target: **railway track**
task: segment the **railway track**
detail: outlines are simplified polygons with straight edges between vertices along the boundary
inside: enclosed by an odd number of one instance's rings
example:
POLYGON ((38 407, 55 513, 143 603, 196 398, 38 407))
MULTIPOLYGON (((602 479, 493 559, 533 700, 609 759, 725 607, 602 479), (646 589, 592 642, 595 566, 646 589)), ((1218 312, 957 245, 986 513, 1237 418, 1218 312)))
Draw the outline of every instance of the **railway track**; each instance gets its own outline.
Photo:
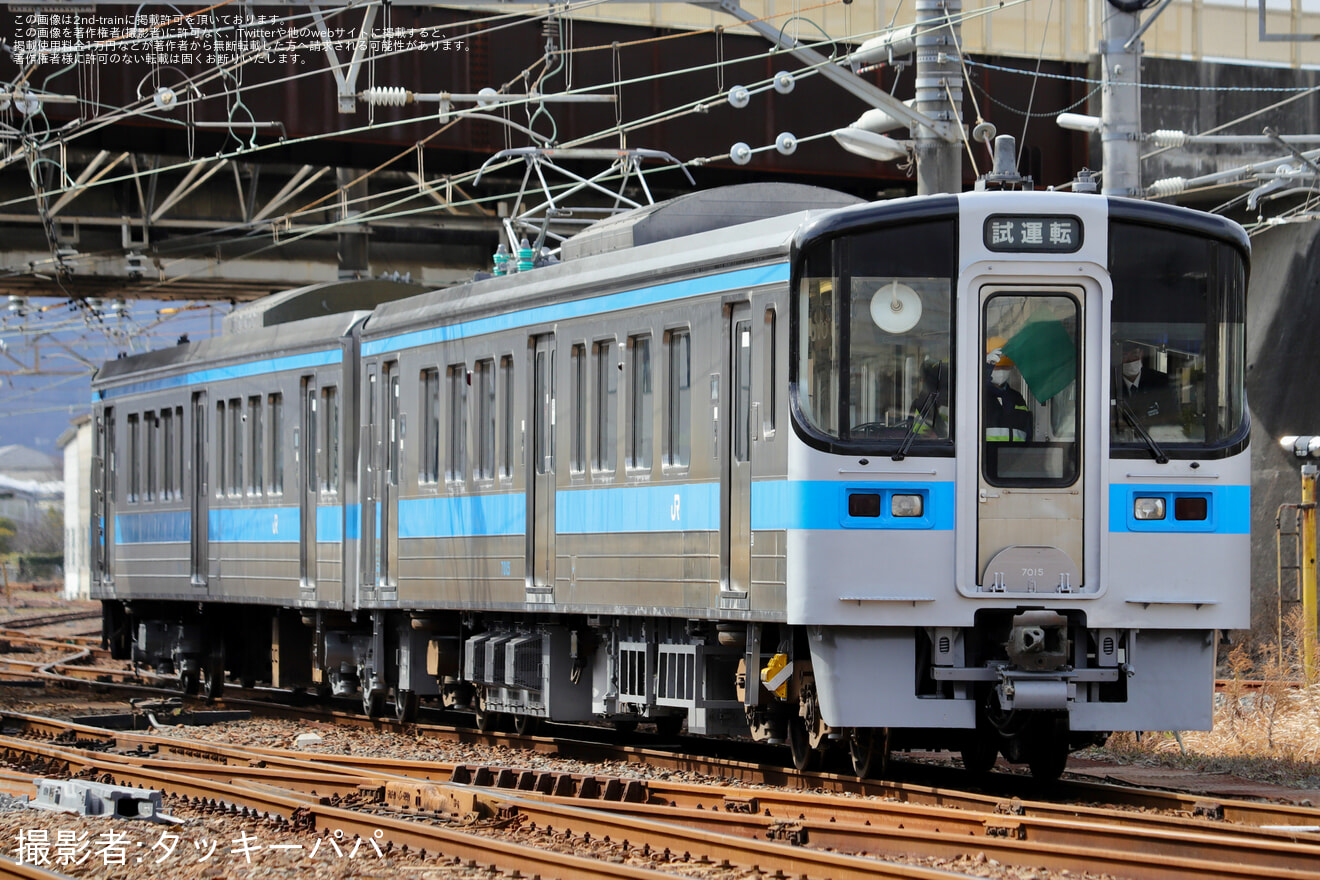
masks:
MULTIPOLYGON (((930 788, 924 795, 943 804, 917 803, 922 792, 912 785, 895 789, 913 800, 899 801, 618 779, 451 764, 366 758, 314 757, 284 750, 224 747, 149 734, 121 734, 6 713, 3 729, 44 738, 46 742, 5 738, 0 743, 6 754, 27 749, 32 760, 63 761, 72 772, 109 774, 122 783, 149 784, 147 772, 158 774, 153 784, 184 796, 239 801, 245 809, 279 813, 271 788, 308 801, 354 802, 380 816, 435 813, 439 803, 526 823, 552 837, 567 828, 578 841, 610 841, 617 851, 625 839, 719 863, 778 869, 811 877, 852 877, 857 866, 833 855, 955 857, 972 847, 1003 863, 1071 871, 1102 870, 1125 878, 1320 876, 1320 835, 1296 831, 1269 830, 1231 823, 949 793, 930 788), (258 787, 263 796, 252 800, 217 786, 258 787), (52 738, 74 739, 78 748, 48 744, 52 738)), ((1320 822, 1320 813, 1298 809, 1290 813, 1292 821, 1320 822)))
MULTIPOLYGON (((784 749, 749 743, 732 744, 736 757, 718 754, 722 744, 703 739, 672 741, 653 740, 659 747, 617 744, 611 731, 585 727, 561 727, 554 736, 530 736, 494 731, 483 733, 457 723, 400 723, 388 718, 370 718, 354 712, 273 702, 273 698, 289 695, 270 691, 244 691, 230 687, 231 696, 203 704, 212 708, 246 710, 268 717, 309 720, 444 741, 507 746, 554 757, 600 763, 621 762, 643 764, 656 769, 716 776, 745 784, 896 799, 900 801, 972 809, 996 808, 1008 798, 1031 798, 1042 793, 1038 786, 1021 776, 994 773, 979 782, 987 793, 967 792, 968 777, 960 769, 923 765, 915 769, 896 761, 892 780, 861 780, 848 773, 798 772, 786 767, 784 749), (932 785, 904 781, 904 776, 915 774, 932 785)), ((1320 815, 1301 807, 1208 797, 1191 793, 1078 780, 1064 779, 1048 788, 1050 803, 1105 803, 1119 807, 1217 817, 1230 822, 1256 826, 1304 827, 1320 824, 1320 815)), ((47 663, 0 658, 0 669, 20 670, 44 680, 138 697, 181 699, 172 679, 108 666, 87 665, 99 649, 84 649, 47 663), (143 683, 143 674, 160 684, 143 683)))
MULTIPOLYGON (((395 845, 450 853, 464 862, 500 867, 485 845, 428 837, 414 826, 436 819, 437 810, 418 810, 426 792, 449 792, 449 801, 523 829, 539 849, 596 847, 621 864, 634 857, 639 840, 657 860, 687 858, 697 869, 725 864, 808 877, 927 876, 877 873, 875 856, 949 859, 974 849, 1003 864, 1141 878, 1188 877, 1320 877, 1320 824, 1320 811, 1279 804, 1216 800, 1180 793, 1068 780, 1051 789, 1051 801, 1022 797, 1036 788, 1021 777, 990 775, 990 792, 958 791, 968 781, 962 772, 924 766, 918 772, 938 785, 782 769, 779 751, 737 744, 751 759, 690 753, 688 747, 710 747, 710 741, 624 745, 601 740, 611 733, 591 728, 557 728, 555 737, 484 733, 445 723, 402 724, 349 712, 270 703, 273 693, 233 690, 234 695, 207 705, 444 741, 505 746, 556 758, 646 765, 652 769, 717 776, 726 782, 716 787, 448 763, 344 756, 318 757, 275 749, 221 747, 159 734, 121 733, 39 717, 0 712, 1 746, 10 759, 155 788, 204 804, 223 804, 288 822, 296 820, 310 828, 351 827, 346 816, 326 810, 353 810, 356 833, 378 819, 395 845), (1088 802, 1161 811, 1156 813, 1084 806, 1088 802), (833 856, 861 859, 866 865, 829 862, 833 856), (783 788, 729 788, 728 781, 783 788)), ((0 658, 0 666, 64 685, 179 699, 177 691, 142 684, 140 672, 102 664, 100 649, 67 639, 0 631, 0 638, 23 640, 41 650, 64 652, 46 662, 0 658)), ((585 865, 546 867, 543 876, 634 876, 584 873, 585 865)), ((0 777, 0 788, 18 792, 26 781, 0 777)), ((516 871, 534 863, 518 855, 516 871)))

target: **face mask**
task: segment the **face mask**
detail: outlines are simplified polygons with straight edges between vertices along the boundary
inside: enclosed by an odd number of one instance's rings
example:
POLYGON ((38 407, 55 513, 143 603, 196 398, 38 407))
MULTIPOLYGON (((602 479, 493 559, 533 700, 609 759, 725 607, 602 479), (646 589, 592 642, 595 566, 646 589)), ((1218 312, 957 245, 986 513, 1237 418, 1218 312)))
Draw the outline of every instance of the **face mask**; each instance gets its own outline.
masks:
POLYGON ((1122 363, 1122 373, 1124 377, 1130 381, 1135 381, 1141 373, 1142 365, 1140 361, 1132 361, 1122 363))
POLYGON ((1009 371, 1004 369, 995 369, 991 371, 991 380, 994 385, 999 386, 1004 386, 1007 382, 1009 378, 1009 371))

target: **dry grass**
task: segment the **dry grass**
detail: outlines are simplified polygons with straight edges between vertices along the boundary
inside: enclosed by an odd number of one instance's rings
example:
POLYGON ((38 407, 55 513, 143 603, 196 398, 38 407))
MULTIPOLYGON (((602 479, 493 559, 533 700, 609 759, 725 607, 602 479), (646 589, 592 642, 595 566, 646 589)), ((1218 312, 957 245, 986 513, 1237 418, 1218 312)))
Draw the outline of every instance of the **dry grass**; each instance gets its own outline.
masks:
POLYGON ((1092 755, 1127 763, 1144 762, 1216 773, 1230 773, 1250 779, 1306 788, 1320 788, 1320 663, 1302 663, 1302 620, 1300 609, 1285 622, 1285 645, 1239 642, 1228 654, 1218 674, 1229 682, 1216 696, 1212 731, 1118 733, 1092 755))

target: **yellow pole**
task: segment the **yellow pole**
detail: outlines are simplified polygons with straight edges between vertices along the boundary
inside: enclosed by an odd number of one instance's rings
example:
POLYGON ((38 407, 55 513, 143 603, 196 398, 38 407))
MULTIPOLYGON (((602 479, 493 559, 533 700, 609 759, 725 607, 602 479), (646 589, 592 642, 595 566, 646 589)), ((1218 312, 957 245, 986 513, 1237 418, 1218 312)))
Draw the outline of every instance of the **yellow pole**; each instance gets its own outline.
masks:
POLYGON ((1309 683, 1316 680, 1317 612, 1317 570, 1316 489, 1318 468, 1314 465, 1302 465, 1302 502, 1300 506, 1302 551, 1301 557, 1303 624, 1303 666, 1306 679, 1309 683))

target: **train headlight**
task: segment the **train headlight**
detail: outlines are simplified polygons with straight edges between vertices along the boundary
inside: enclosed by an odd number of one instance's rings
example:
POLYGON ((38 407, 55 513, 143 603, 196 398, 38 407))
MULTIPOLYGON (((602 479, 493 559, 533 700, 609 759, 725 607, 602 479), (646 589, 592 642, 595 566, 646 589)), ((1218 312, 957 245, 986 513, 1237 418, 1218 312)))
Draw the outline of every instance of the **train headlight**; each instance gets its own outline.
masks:
POLYGON ((923 499, 921 495, 907 494, 894 494, 891 499, 891 513, 893 517, 921 517, 923 513, 923 499))
POLYGON ((1166 512, 1166 506, 1165 499, 1161 497, 1137 497, 1134 502, 1134 519, 1139 520, 1161 520, 1165 518, 1166 512))

